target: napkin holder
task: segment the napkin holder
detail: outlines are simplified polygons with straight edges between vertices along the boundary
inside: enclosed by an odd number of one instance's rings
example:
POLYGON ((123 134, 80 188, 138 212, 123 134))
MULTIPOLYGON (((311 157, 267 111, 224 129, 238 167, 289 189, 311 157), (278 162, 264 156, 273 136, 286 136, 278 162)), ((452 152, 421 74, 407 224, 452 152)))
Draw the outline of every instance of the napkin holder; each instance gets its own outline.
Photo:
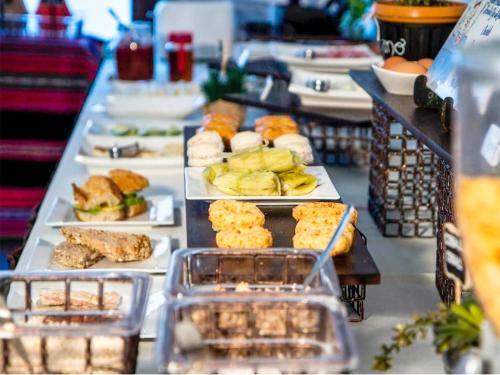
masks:
POLYGON ((427 87, 427 78, 424 74, 417 77, 414 86, 414 101, 417 107, 439 111, 440 115, 440 121, 441 125, 446 132, 451 132, 452 117, 454 111, 453 106, 453 98, 449 97, 442 99, 433 91, 427 87))

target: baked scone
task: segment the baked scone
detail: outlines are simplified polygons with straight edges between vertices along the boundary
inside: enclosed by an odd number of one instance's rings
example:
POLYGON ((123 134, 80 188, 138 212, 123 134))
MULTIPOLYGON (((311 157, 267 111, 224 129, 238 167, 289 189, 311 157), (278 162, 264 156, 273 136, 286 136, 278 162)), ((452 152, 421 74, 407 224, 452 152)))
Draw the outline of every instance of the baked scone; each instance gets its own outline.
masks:
POLYGON ((220 152, 224 152, 224 147, 222 139, 218 133, 214 131, 200 131, 187 141, 188 149, 199 144, 203 144, 210 143, 214 145, 220 152))
POLYGON ((202 125, 205 127, 207 124, 216 122, 219 123, 223 123, 232 125, 234 128, 238 129, 240 125, 239 123, 239 119, 237 117, 227 113, 209 113, 205 115, 204 114, 202 121, 202 125))
POLYGON ((286 115, 267 115, 259 118, 255 120, 255 127, 258 132, 260 128, 266 127, 271 128, 289 127, 298 128, 297 124, 290 116, 286 115))
MULTIPOLYGON (((347 205, 341 203, 331 202, 312 202, 299 205, 293 208, 293 216, 296 220, 300 220, 309 218, 313 217, 336 216, 342 216, 342 215, 347 207, 347 205)), ((355 208, 350 218, 350 223, 356 224, 357 220, 358 214, 355 208)))
POLYGON ((256 131, 260 132, 263 138, 269 141, 273 141, 278 138, 286 134, 296 134, 299 132, 298 128, 286 126, 282 126, 284 127, 275 128, 271 127, 265 127, 258 130, 256 131))
POLYGON ((219 231, 216 235, 216 243, 219 248, 267 248, 272 246, 272 235, 270 231, 262 227, 252 227, 254 228, 242 229, 228 229, 219 231))
POLYGON ((188 160, 188 165, 195 167, 204 167, 223 162, 223 151, 222 140, 220 145, 213 143, 198 143, 194 144, 188 148, 187 152, 188 160))
POLYGON ((243 202, 231 200, 219 200, 210 204, 209 209, 209 220, 212 224, 213 230, 218 231, 226 229, 245 229, 264 225, 265 221, 264 213, 253 203, 243 202))
MULTIPOLYGON (((307 223, 293 236, 293 248, 303 249, 324 250, 328 244, 332 237, 336 226, 327 227, 327 226, 317 229, 313 228, 305 230, 304 227, 307 227, 311 224, 307 223)), ((331 255, 335 256, 347 253, 351 248, 354 237, 355 230, 353 225, 349 223, 344 233, 332 251, 331 255)))
POLYGON ((55 246, 52 256, 53 261, 57 264, 65 267, 72 268, 83 269, 88 268, 94 265, 105 257, 99 252, 83 245, 78 245, 65 241, 55 246))
POLYGON ((230 143, 232 152, 239 152, 257 147, 262 145, 263 141, 262 136, 258 133, 250 131, 244 131, 238 133, 232 138, 230 143))
POLYGON ((233 125, 229 123, 220 122, 216 121, 212 121, 203 125, 204 129, 208 131, 214 131, 218 133, 222 139, 226 147, 230 147, 230 142, 231 140, 237 132, 237 128, 233 125))
POLYGON ((150 257, 152 253, 152 247, 149 237, 145 235, 131 234, 119 232, 114 232, 92 229, 63 227, 60 231, 66 240, 74 244, 83 245, 95 250, 111 260, 117 262, 137 261, 146 259, 150 257))

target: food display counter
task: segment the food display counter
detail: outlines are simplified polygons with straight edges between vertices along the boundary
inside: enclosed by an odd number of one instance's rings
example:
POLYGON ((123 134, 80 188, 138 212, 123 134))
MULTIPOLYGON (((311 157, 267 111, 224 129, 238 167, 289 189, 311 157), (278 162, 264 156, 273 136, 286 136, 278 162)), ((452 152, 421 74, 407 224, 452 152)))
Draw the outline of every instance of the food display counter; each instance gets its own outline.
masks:
MULTIPOLYGON (((367 371, 370 367, 372 355, 379 342, 373 338, 374 333, 383 330, 390 334, 391 327, 401 315, 401 309, 393 310, 399 301, 408 299, 415 282, 411 275, 388 275, 387 283, 398 287, 388 294, 378 292, 377 286, 370 286, 381 282, 380 273, 367 247, 367 240, 361 232, 357 229, 351 252, 346 256, 335 259, 335 265, 339 278, 344 299, 349 301, 354 311, 359 315, 363 314, 363 301, 365 320, 358 323, 349 323, 349 328, 353 330, 355 342, 359 343, 358 367, 359 371, 367 371)), ((88 120, 97 113, 102 113, 104 100, 111 89, 109 77, 113 75, 114 69, 112 60, 103 62, 80 115, 74 131, 45 197, 16 268, 16 272, 34 272, 47 271, 46 265, 50 256, 48 247, 39 247, 40 241, 51 241, 55 243, 60 240, 58 229, 47 225, 47 221, 58 199, 73 201, 71 183, 82 185, 90 175, 83 164, 76 162, 75 158, 81 149, 84 136, 88 130, 88 120)), ((185 200, 184 171, 182 165, 176 168, 168 168, 148 172, 149 189, 156 194, 169 194, 173 195, 174 213, 174 224, 165 226, 132 226, 115 230, 144 234, 151 237, 169 237, 172 250, 190 247, 213 247, 215 234, 211 228, 207 212, 209 206, 206 202, 185 200)), ((137 362, 137 371, 144 373, 158 372, 158 364, 155 360, 154 348, 158 330, 157 324, 165 298, 163 291, 165 275, 163 271, 149 271, 151 278, 148 301, 144 313, 144 324, 142 329, 137 362)), ((268 228, 273 231, 276 247, 290 247, 294 222, 292 218, 290 206, 263 206, 268 228)), ((338 309, 329 302, 318 301, 313 309, 320 308, 326 315, 328 309, 338 309)), ((437 360, 429 362, 428 366, 440 369, 441 363, 437 360)), ((425 306, 409 303, 406 309, 424 308, 425 306)), ((427 301, 428 291, 418 290, 417 293, 426 297, 421 301, 427 301)), ((196 71, 201 75, 207 74, 201 65, 196 71)), ((186 128, 186 138, 193 132, 193 128, 186 128)), ((295 303, 287 297, 283 297, 283 303, 295 303)), ((192 120, 199 121, 199 114, 194 114, 192 120)), ((210 302, 214 309, 218 308, 215 300, 210 302)), ((427 306, 435 300, 431 298, 423 305, 427 306)), ((427 279, 427 274, 414 277, 427 279)))

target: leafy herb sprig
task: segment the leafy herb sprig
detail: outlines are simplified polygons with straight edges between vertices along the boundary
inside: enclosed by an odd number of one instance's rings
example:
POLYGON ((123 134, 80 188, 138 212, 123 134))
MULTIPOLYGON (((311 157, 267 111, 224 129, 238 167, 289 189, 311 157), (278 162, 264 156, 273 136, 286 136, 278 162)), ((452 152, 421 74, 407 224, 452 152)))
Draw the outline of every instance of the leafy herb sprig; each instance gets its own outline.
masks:
POLYGON ((462 305, 454 304, 449 308, 440 303, 438 310, 414 317, 411 323, 397 325, 392 329, 395 333, 390 344, 385 344, 381 346, 381 353, 374 357, 372 366, 373 370, 386 371, 392 367, 394 354, 411 345, 418 339, 426 339, 429 329, 432 328, 434 335, 433 343, 438 353, 442 353, 451 350, 462 352, 479 345, 480 326, 484 318, 483 312, 477 303, 472 297, 464 299, 462 305))
POLYGON ((237 67, 228 67, 225 74, 223 74, 217 70, 210 70, 208 80, 203 84, 202 88, 209 102, 213 102, 223 98, 225 94, 234 93, 241 93, 245 92, 245 71, 237 67))

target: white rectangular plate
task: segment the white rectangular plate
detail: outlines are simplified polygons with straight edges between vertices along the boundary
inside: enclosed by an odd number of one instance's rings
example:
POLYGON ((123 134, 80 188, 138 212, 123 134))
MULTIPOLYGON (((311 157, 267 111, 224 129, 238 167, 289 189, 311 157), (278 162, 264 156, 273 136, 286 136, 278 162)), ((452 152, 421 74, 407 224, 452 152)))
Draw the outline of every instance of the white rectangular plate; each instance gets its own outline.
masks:
MULTIPOLYGON (((89 270, 112 271, 133 271, 164 274, 168 268, 171 252, 171 240, 169 236, 150 236, 153 249, 153 253, 148 259, 141 261, 118 263, 105 258, 97 263, 93 266, 88 268, 89 270)), ((35 244, 35 248, 31 253, 31 257, 28 261, 27 269, 30 271, 59 271, 82 270, 69 268, 59 265, 52 260, 52 254, 56 245, 64 241, 64 237, 61 235, 48 238, 37 238, 35 244)))
POLYGON ((147 211, 137 216, 121 221, 99 221, 87 222, 79 221, 75 216, 73 210, 73 202, 60 197, 55 198, 48 215, 45 224, 52 227, 73 226, 114 226, 118 227, 125 226, 151 226, 174 225, 174 214, 173 197, 170 195, 144 197, 148 202, 148 207, 147 211))
POLYGON ((315 190, 306 195, 300 196, 233 196, 222 193, 214 186, 210 184, 204 179, 202 173, 205 167, 185 167, 185 183, 186 199, 191 200, 201 200, 210 201, 224 199, 236 200, 259 201, 273 202, 280 205, 293 205, 300 201, 317 200, 339 200, 340 196, 327 173, 326 169, 321 166, 306 167, 305 172, 317 176, 318 185, 315 190))
POLYGON ((183 137, 154 137, 150 138, 146 137, 139 138, 129 137, 93 136, 87 134, 78 153, 75 156, 75 161, 84 165, 89 169, 96 168, 122 168, 143 171, 144 169, 155 170, 181 166, 184 162, 183 153, 183 137), (114 159, 104 156, 97 156, 93 154, 93 148, 96 146, 106 147, 110 148, 116 145, 121 147, 130 145, 137 142, 140 148, 161 152, 166 148, 171 149, 165 154, 160 156, 150 157, 120 158, 114 159))

